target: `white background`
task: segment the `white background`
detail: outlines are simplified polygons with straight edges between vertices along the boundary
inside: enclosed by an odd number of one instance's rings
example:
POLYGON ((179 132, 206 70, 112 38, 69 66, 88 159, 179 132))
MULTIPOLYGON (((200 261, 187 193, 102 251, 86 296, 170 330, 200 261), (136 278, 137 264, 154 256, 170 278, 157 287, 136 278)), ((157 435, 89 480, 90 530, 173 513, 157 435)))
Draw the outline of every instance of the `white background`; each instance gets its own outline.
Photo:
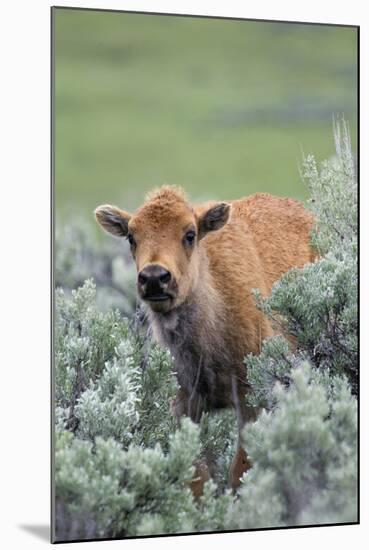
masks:
MULTIPOLYGON (((49 68, 50 60, 50 0, 7 1, 2 2, 0 15, 1 65, 0 80, 1 184, 1 257, 0 312, 1 328, 0 429, 1 447, 0 484, 1 520, 0 543, 3 548, 39 548, 48 545, 49 503, 49 446, 50 278, 50 222, 50 130, 49 68)), ((367 326, 368 295, 366 254, 368 230, 368 136, 368 34, 369 18, 365 11, 366 2, 357 0, 346 2, 327 0, 299 2, 295 0, 260 0, 256 2, 221 0, 69 1, 58 0, 57 5, 66 5, 177 13, 235 16, 239 17, 353 24, 361 26, 361 123, 361 193, 362 213, 361 246, 362 254, 361 297, 361 334, 361 465, 361 526, 318 528, 278 531, 88 543, 93 548, 170 548, 175 544, 177 548, 244 547, 317 549, 333 547, 337 550, 349 547, 364 548, 364 536, 369 534, 368 483, 369 451, 368 440, 369 424, 368 405, 367 326)))

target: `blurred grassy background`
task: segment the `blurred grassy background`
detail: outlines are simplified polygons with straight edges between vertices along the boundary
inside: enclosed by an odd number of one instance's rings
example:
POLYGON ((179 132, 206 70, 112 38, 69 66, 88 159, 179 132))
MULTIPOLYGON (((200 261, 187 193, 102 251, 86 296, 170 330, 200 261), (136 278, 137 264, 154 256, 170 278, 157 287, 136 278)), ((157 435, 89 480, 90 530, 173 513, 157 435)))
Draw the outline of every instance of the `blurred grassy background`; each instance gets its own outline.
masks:
POLYGON ((163 183, 173 183, 184 186, 192 198, 236 198, 258 191, 305 199, 308 193, 300 181, 298 168, 303 153, 313 152, 319 160, 333 155, 332 115, 343 112, 350 123, 354 148, 356 147, 357 31, 353 28, 160 16, 61 9, 55 10, 55 154, 57 223, 77 214, 92 221, 91 211, 100 203, 115 203, 128 210, 139 205, 146 190, 163 183))

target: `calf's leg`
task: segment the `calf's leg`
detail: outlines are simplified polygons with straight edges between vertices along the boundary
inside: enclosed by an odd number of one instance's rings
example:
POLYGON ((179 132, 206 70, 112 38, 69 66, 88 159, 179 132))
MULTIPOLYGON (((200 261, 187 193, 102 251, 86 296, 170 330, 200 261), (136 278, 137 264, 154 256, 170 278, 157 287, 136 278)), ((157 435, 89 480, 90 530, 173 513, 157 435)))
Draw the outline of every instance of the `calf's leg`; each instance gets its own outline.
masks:
POLYGON ((260 409, 252 407, 246 405, 244 391, 236 382, 236 378, 232 377, 232 389, 233 405, 236 412, 238 428, 238 437, 237 450, 230 467, 229 476, 229 485, 235 492, 240 485, 240 480, 245 472, 246 472, 251 468, 252 464, 244 448, 244 443, 242 439, 242 435, 243 429, 247 423, 255 421, 260 411, 260 409))
POLYGON ((238 445, 236 453, 231 464, 229 475, 229 485, 235 492, 240 485, 240 480, 245 472, 251 468, 251 462, 242 446, 238 445))

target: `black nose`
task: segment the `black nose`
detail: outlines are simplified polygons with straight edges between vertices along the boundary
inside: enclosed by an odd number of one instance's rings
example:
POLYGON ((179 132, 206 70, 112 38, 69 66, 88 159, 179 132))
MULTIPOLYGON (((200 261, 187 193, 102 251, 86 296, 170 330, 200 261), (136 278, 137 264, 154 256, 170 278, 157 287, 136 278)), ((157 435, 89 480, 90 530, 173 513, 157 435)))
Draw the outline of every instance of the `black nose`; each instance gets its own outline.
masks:
POLYGON ((159 265, 153 264, 144 268, 138 275, 138 283, 142 291, 147 295, 154 295, 161 294, 166 288, 171 279, 171 273, 167 270, 159 265))

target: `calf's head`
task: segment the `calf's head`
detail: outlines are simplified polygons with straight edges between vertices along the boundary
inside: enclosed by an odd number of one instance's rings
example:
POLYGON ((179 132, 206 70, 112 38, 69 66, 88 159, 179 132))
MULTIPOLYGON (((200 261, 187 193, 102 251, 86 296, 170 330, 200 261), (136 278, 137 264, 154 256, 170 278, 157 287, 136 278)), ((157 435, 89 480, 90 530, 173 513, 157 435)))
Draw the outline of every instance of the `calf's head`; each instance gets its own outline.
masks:
POLYGON ((106 231, 116 236, 127 238, 137 269, 137 289, 140 296, 154 311, 165 313, 183 303, 196 285, 199 279, 200 253, 199 242, 209 232, 217 230, 224 226, 229 217, 230 204, 222 203, 214 203, 206 207, 192 207, 188 202, 182 190, 171 186, 164 186, 148 194, 144 203, 133 215, 109 204, 100 206, 94 211, 97 221, 106 231))

